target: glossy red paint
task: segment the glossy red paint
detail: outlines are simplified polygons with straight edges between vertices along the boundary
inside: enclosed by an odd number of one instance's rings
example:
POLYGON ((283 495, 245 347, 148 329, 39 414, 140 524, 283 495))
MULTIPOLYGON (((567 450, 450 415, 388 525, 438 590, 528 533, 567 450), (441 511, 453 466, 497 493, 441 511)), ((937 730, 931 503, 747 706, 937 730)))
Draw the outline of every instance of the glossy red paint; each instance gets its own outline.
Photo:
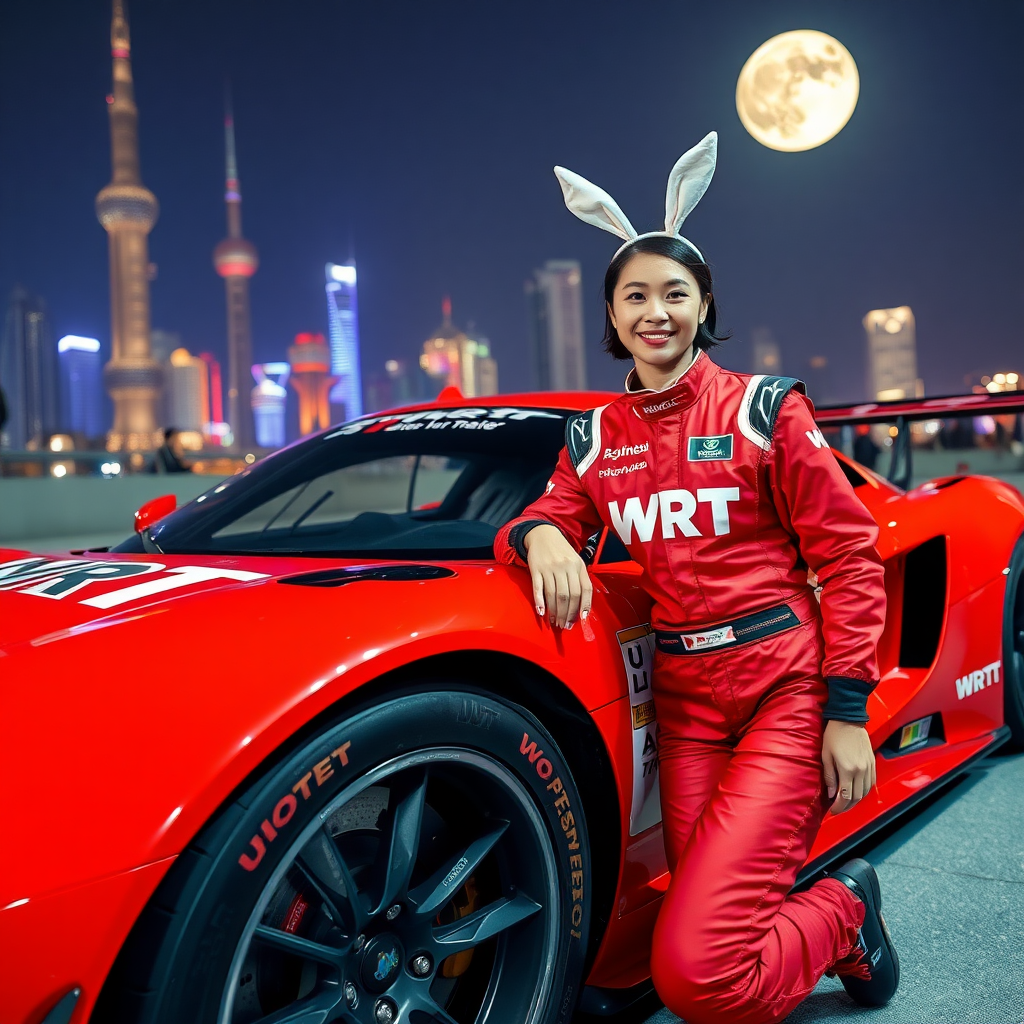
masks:
POLYGON ((174 511, 177 506, 176 496, 171 494, 156 497, 147 502, 134 513, 134 528, 137 533, 142 531, 152 525, 160 519, 174 511))
MULTIPOLYGON (((636 564, 595 564, 594 641, 578 630, 558 633, 534 613, 527 574, 489 561, 443 563, 455 572, 448 578, 380 584, 369 580, 331 588, 282 586, 285 576, 368 561, 257 556, 95 555, 94 574, 79 577, 80 588, 60 599, 0 588, 0 775, 9 787, 8 806, 18 807, 18 843, 0 844, 0 947, 6 959, 0 989, 4 1020, 34 1023, 72 984, 84 987, 75 1020, 84 1020, 130 928, 170 864, 231 793, 317 716, 343 705, 388 673, 455 650, 512 658, 568 693, 581 721, 591 719, 614 771, 615 790, 587 810, 594 839, 613 808, 619 817, 619 869, 611 916, 588 981, 609 988, 633 985, 647 977, 650 933, 668 879, 659 825, 629 837, 633 763, 631 716, 616 631, 647 622, 649 607, 636 564)), ((984 750, 1002 725, 1003 685, 991 673, 978 689, 961 681, 1001 659, 1000 623, 1009 555, 1024 526, 1024 499, 1007 486, 985 477, 903 493, 872 473, 858 492, 881 526, 879 550, 886 561, 890 614, 880 652, 883 680, 868 704, 876 749, 914 720, 941 713, 946 742, 895 757, 879 757, 878 790, 851 812, 827 820, 810 859, 823 857, 984 750), (944 538, 948 570, 944 617, 937 656, 926 669, 899 665, 906 553, 935 537, 944 538)), ((471 403, 578 409, 604 404, 615 396, 599 393, 500 396, 471 403)), ((0 568, 30 556, 24 551, 0 550, 0 568)), ((469 405, 453 396, 450 400, 405 409, 469 405)), ((545 706, 531 708, 543 721, 545 706)))

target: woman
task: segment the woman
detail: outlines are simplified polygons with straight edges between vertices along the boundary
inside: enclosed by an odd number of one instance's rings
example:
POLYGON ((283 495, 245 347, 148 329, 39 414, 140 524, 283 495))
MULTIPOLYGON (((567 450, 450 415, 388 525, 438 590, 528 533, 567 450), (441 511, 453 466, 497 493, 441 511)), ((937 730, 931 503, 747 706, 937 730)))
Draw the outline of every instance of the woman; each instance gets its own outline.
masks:
POLYGON ((866 730, 866 700, 878 677, 875 649, 884 621, 883 569, 874 546, 878 531, 818 431, 800 383, 785 377, 751 377, 721 369, 706 354, 716 342, 716 311, 709 268, 699 250, 677 232, 705 191, 715 168, 714 132, 681 159, 670 176, 665 230, 638 236, 611 197, 572 172, 556 169, 572 212, 626 239, 605 275, 606 349, 615 357, 633 359, 624 395, 607 406, 570 418, 564 450, 544 495, 497 535, 497 557, 530 568, 537 612, 564 629, 589 614, 592 587, 578 551, 602 523, 615 530, 644 571, 657 643, 654 673, 665 842, 672 879, 653 937, 652 975, 662 1001, 690 1024, 719 1021, 758 1023, 781 1020, 809 993, 826 970, 838 974, 851 997, 865 1005, 883 1005, 898 984, 898 959, 881 917, 877 877, 866 861, 854 860, 801 894, 789 894, 827 810, 838 814, 861 800, 875 782, 874 756, 866 730), (808 568, 817 578, 821 607, 808 583, 808 568))

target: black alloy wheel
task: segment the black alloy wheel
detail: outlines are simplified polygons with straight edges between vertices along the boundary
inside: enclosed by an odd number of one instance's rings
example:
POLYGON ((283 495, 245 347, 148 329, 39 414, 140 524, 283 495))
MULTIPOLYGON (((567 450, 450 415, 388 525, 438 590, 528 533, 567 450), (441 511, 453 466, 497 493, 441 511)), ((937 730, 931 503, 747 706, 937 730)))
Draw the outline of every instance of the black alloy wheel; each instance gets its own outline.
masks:
POLYGON ((1004 605, 1003 644, 1004 698, 1005 720, 1011 731, 1012 744, 1018 749, 1024 749, 1024 535, 1017 541, 1010 561, 1004 605))
POLYGON ((527 711, 472 690, 409 694, 345 718, 310 740, 265 774, 203 832, 175 865, 134 930, 101 997, 97 1019, 140 1022, 190 1021, 223 1024, 432 1024, 567 1024, 578 997, 589 924, 590 859, 582 807, 570 771, 552 738, 527 711))

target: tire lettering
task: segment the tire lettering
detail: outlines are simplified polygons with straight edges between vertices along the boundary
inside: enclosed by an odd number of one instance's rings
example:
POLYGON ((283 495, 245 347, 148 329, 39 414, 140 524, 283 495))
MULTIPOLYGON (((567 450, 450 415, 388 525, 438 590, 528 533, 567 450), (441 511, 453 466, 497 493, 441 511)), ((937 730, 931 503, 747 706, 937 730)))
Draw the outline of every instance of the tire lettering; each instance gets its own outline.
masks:
POLYGON ((283 828, 288 822, 294 814, 297 808, 297 801, 294 795, 288 794, 280 800, 273 811, 272 818, 273 825, 278 829, 283 828))
POLYGON ((246 870, 251 872, 257 867, 262 860, 266 852, 266 846, 257 834, 250 841, 253 848, 256 852, 255 858, 251 858, 246 853, 239 857, 239 864, 246 870))
POLYGON ((251 837, 249 844, 256 856, 250 855, 249 849, 239 857, 238 862, 245 871, 254 871, 265 856, 268 844, 276 840, 280 830, 286 828, 296 813, 299 803, 297 798, 300 793, 304 802, 308 801, 312 794, 311 780, 315 778, 317 789, 334 776, 336 770, 331 760, 336 758, 342 768, 349 764, 348 752, 352 741, 346 741, 306 772, 276 803, 269 820, 265 819, 260 823, 258 832, 251 837))
MULTIPOLYGON (((571 924, 570 935, 577 940, 583 939, 580 929, 583 913, 583 903, 585 892, 583 863, 581 854, 572 852, 579 849, 578 835, 575 826, 575 818, 570 806, 570 801, 560 777, 556 776, 545 787, 554 797, 553 804, 567 844, 569 870, 573 905, 570 915, 571 924)), ((524 748, 527 743, 524 736, 524 748)))

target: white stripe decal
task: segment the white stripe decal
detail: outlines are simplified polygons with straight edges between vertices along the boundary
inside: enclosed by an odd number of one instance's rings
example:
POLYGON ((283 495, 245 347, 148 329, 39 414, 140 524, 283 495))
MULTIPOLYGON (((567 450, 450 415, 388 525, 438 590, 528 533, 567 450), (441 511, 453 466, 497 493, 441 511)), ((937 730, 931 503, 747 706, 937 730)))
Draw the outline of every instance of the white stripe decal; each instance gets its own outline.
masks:
POLYGON ((601 451, 601 434, 600 421, 602 413, 607 405, 593 410, 591 414, 591 432, 592 438, 590 451, 576 468, 578 476, 581 480, 583 475, 597 459, 601 451))
POLYGON ((753 428, 749 419, 749 409, 752 403, 754 393, 758 386, 764 379, 766 375, 754 375, 751 379, 742 398, 737 418, 738 428, 741 434, 760 448, 767 450, 771 448, 770 441, 753 428))

